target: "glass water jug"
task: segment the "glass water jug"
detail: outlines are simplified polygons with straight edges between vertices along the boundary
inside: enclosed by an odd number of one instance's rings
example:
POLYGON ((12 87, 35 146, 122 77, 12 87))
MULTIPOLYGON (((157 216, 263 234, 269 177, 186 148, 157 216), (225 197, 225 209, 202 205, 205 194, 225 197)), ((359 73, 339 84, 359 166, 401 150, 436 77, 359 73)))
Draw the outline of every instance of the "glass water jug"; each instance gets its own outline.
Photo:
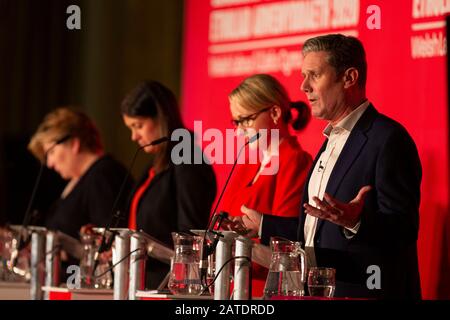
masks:
POLYGON ((112 288, 113 280, 112 272, 108 271, 110 268, 108 256, 105 252, 99 255, 99 263, 94 273, 95 256, 101 241, 101 235, 97 234, 83 233, 85 234, 81 234, 81 242, 83 246, 83 254, 80 263, 81 287, 86 288, 107 289, 112 288))
POLYGON ((171 262, 171 269, 168 287, 171 292, 176 295, 196 295, 201 293, 202 289, 199 266, 203 238, 200 236, 196 236, 183 233, 177 233, 173 232, 172 236, 174 244, 175 254, 171 262))
POLYGON ((275 296, 304 296, 304 286, 306 278, 306 255, 299 242, 294 242, 284 238, 278 237, 271 237, 271 244, 270 244, 272 253, 270 266, 264 290, 264 298, 269 299, 275 296))

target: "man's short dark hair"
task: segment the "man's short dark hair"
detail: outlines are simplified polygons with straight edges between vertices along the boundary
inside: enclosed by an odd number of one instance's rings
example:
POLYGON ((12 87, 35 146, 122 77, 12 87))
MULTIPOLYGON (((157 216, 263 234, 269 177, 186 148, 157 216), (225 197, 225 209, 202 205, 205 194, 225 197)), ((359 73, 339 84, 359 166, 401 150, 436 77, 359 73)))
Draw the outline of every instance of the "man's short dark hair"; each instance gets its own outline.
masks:
POLYGON ((349 68, 353 67, 357 69, 359 74, 358 83, 359 87, 365 88, 367 76, 367 66, 365 50, 360 40, 351 36, 345 36, 341 34, 331 34, 327 35, 321 36, 309 39, 305 42, 301 52, 305 57, 306 53, 324 51, 329 54, 328 63, 335 68, 337 74, 340 75, 349 68))

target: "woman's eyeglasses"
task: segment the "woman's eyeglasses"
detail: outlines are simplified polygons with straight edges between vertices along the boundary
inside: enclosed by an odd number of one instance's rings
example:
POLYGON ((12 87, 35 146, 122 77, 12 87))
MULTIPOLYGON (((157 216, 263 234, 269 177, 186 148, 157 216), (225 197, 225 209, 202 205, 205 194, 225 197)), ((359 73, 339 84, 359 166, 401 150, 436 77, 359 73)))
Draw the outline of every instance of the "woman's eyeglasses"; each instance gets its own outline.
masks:
POLYGON ((231 122, 233 126, 237 128, 237 127, 241 126, 242 127, 248 127, 252 126, 254 122, 260 114, 269 110, 272 109, 272 106, 263 109, 255 113, 251 114, 247 116, 239 116, 239 119, 232 119, 231 122))

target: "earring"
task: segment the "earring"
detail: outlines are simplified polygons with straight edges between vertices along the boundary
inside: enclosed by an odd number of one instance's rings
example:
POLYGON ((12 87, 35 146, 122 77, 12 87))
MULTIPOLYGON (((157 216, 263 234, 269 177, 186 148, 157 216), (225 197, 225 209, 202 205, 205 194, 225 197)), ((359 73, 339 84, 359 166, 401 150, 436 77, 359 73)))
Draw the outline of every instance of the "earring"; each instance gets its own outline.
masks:
POLYGON ((278 121, 276 119, 275 118, 273 121, 276 126, 278 121))

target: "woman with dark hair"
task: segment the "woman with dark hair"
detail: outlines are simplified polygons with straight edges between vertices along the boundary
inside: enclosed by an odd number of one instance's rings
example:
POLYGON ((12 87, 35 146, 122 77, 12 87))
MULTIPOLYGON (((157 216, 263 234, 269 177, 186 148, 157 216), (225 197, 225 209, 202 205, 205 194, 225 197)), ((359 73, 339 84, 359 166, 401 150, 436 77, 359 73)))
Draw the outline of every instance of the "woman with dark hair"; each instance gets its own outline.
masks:
MULTIPOLYGON (((169 142, 142 148, 146 153, 154 155, 154 159, 138 183, 131 202, 130 208, 129 229, 142 230, 151 236, 170 246, 174 245, 170 232, 188 232, 192 229, 206 229, 212 204, 216 194, 216 182, 214 173, 210 165, 204 164, 194 164, 194 153, 202 151, 196 146, 192 146, 192 161, 188 163, 174 164, 171 158, 173 143, 169 142)), ((142 147, 159 138, 168 137, 177 129, 184 129, 176 98, 170 90, 160 83, 155 81, 148 81, 140 84, 129 93, 122 102, 121 110, 124 123, 131 130, 131 140, 135 142, 142 147)), ((148 288, 156 288, 161 282, 169 270, 169 266, 150 258, 146 284, 148 288)))
MULTIPOLYGON (((230 108, 233 125, 247 136, 251 137, 257 132, 261 132, 261 137, 253 143, 262 151, 263 156, 262 160, 252 164, 248 162, 238 165, 222 201, 221 210, 229 213, 234 223, 227 227, 238 232, 246 231, 248 237, 259 239, 260 225, 264 215, 273 215, 291 219, 296 224, 300 211, 303 188, 307 174, 312 163, 312 157, 301 148, 296 136, 290 135, 289 126, 298 131, 303 129, 308 124, 310 117, 310 110, 304 102, 291 102, 286 90, 274 77, 264 74, 259 74, 248 77, 236 88, 229 94, 230 108), (291 109, 296 109, 297 117, 293 119, 291 109)), ((266 277, 266 271, 255 266, 254 270, 253 295, 261 296, 266 277)), ((268 244, 269 238, 261 239, 262 244, 268 244)), ((272 234, 268 237, 282 235, 272 234)))

